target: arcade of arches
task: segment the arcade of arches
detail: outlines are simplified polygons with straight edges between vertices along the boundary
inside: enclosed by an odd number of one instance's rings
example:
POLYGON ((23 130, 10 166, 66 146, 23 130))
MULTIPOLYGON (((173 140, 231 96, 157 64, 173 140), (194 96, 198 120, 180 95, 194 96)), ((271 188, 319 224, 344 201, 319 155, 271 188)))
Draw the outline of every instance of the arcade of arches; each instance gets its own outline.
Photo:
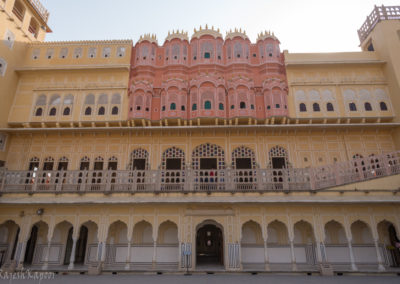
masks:
POLYGON ((184 270, 188 265, 191 270, 205 267, 223 267, 227 270, 317 270, 319 264, 326 263, 338 270, 361 271, 367 267, 381 271, 393 269, 400 266, 400 254, 396 246, 399 242, 399 207, 389 205, 384 207, 360 205, 356 211, 352 206, 315 205, 287 205, 285 209, 278 205, 258 206, 232 205, 210 206, 174 206, 165 204, 155 207, 135 205, 102 206, 94 217, 87 206, 76 206, 77 210, 67 206, 43 206, 43 215, 36 215, 37 206, 26 206, 22 214, 19 208, 5 205, 0 211, 0 259, 3 269, 11 266, 41 269, 60 269, 85 271, 100 263, 103 270, 118 270, 163 269, 184 270))

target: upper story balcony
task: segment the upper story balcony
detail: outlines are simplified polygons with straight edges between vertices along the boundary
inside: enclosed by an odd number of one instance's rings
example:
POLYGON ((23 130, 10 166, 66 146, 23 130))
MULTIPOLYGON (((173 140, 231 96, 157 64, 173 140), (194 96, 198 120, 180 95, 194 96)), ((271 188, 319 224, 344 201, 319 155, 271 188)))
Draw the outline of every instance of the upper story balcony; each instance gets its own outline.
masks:
POLYGON ((107 194, 119 192, 139 193, 194 192, 260 192, 316 191, 337 186, 400 174, 400 151, 364 158, 358 157, 349 161, 313 168, 300 168, 238 169, 210 167, 195 169, 190 167, 180 170, 144 170, 68 171, 12 171, 4 170, 0 172, 0 193, 102 193, 107 194))

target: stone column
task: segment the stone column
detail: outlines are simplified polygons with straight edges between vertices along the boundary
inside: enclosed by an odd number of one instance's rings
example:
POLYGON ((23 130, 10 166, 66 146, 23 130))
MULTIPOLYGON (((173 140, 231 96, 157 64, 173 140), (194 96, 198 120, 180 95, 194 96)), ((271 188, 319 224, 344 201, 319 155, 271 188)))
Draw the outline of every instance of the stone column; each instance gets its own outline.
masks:
POLYGON ((265 269, 266 271, 270 271, 269 259, 268 250, 267 244, 267 240, 264 240, 264 253, 265 265, 265 269))
POLYGON ((131 239, 128 239, 128 247, 126 261, 125 270, 129 270, 130 269, 131 255, 131 239))
POLYGON ((293 271, 297 271, 297 265, 295 256, 294 245, 294 240, 292 239, 290 239, 290 245, 291 255, 292 269, 293 271))
POLYGON ((157 252, 157 243, 155 240, 153 243, 153 251, 152 264, 152 268, 154 269, 156 268, 157 252))
POLYGON ((376 251, 377 256, 378 266, 379 271, 384 271, 385 269, 383 265, 383 261, 381 256, 378 243, 378 239, 374 239, 374 244, 376 251))
POLYGON ((348 239, 348 245, 350 257, 351 265, 351 269, 354 271, 358 270, 357 269, 357 267, 355 263, 354 252, 353 254, 352 240, 350 239, 348 239))
POLYGON ((76 250, 76 246, 78 238, 75 235, 73 238, 72 252, 71 250, 70 262, 68 268, 70 270, 74 269, 74 265, 76 250))

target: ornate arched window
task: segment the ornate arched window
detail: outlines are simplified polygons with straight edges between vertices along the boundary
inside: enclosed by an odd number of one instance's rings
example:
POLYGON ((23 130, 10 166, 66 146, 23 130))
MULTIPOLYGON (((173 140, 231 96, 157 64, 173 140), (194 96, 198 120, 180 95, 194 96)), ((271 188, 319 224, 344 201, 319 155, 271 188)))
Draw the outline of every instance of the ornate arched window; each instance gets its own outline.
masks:
POLYGON ((326 106, 328 112, 329 111, 334 111, 334 108, 332 103, 328 102, 326 106))
POLYGON ((104 161, 103 157, 99 156, 95 158, 94 163, 94 168, 92 169, 97 170, 103 170, 104 168, 104 161))
POLYGON ((60 171, 66 171, 68 168, 68 163, 69 161, 67 157, 64 156, 59 159, 58 164, 57 170, 60 171))
POLYGON ((50 157, 48 157, 44 160, 43 169, 45 171, 52 171, 54 167, 54 158, 50 157))
POLYGON ((320 111, 320 107, 318 103, 314 103, 313 106, 313 111, 315 112, 319 112, 320 111))
POLYGON ((64 116, 66 116, 70 115, 70 107, 65 107, 63 113, 64 116))
POLYGON ((108 159, 108 164, 107 169, 109 170, 116 171, 118 166, 118 161, 117 157, 113 156, 108 159))
POLYGON ((85 155, 82 159, 81 157, 80 166, 80 170, 89 170, 90 163, 90 159, 86 156, 85 155))
POLYGON ((103 104, 101 105, 105 104, 108 104, 108 98, 107 94, 101 94, 98 99, 98 104, 103 104))
POLYGON ((176 110, 176 104, 175 103, 171 103, 170 106, 170 110, 176 110))
POLYGON ((306 112, 307 110, 306 105, 304 103, 300 103, 299 108, 301 113, 302 112, 306 112))
POLYGON ((57 110, 54 106, 53 108, 51 108, 49 112, 49 116, 55 116, 56 114, 57 110))
POLYGON ((223 148, 215 144, 205 143, 207 144, 202 144, 196 147, 192 153, 192 165, 193 169, 216 169, 220 170, 225 168, 225 164, 224 153, 223 148))
POLYGON ((234 44, 234 57, 237 58, 242 58, 243 56, 243 51, 242 44, 237 42, 237 43, 234 44))
POLYGON ((149 169, 149 165, 148 161, 149 157, 149 154, 147 150, 140 148, 136 148, 138 149, 133 150, 130 155, 130 161, 128 165, 128 169, 131 170, 147 170, 149 169))
POLYGON ((167 149, 163 152, 162 156, 161 169, 164 170, 183 170, 185 166, 185 154, 183 150, 174 146, 172 147, 167 149))
POLYGON ((253 150, 245 146, 242 146, 235 148, 232 153, 232 168, 235 169, 255 169, 256 165, 255 154, 253 150))
POLYGON ((277 145, 277 146, 271 148, 269 152, 269 167, 276 169, 286 168, 290 167, 288 160, 288 155, 286 149, 282 147, 277 145))
POLYGON ((95 98, 93 94, 88 94, 85 98, 85 104, 92 105, 95 103, 95 98))
POLYGON ((380 102, 380 107, 381 111, 387 111, 388 109, 388 108, 385 102, 380 102))
POLYGON ((357 111, 357 108, 355 103, 349 103, 349 110, 352 111, 357 111))
POLYGON ((28 170, 30 171, 34 171, 38 169, 39 167, 40 159, 38 157, 34 157, 30 159, 29 164, 28 170))
POLYGON ((212 108, 211 101, 208 101, 208 100, 204 102, 204 109, 206 109, 207 110, 212 108))
POLYGON ((40 106, 39 108, 37 108, 35 112, 35 116, 42 116, 43 112, 43 110, 40 106))

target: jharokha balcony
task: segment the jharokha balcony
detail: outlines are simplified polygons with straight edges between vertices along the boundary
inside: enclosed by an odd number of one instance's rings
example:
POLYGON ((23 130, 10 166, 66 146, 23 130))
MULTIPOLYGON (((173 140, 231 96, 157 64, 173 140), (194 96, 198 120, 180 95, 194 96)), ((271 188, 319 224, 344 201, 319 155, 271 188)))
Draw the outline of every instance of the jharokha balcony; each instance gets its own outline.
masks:
POLYGON ((363 158, 356 158, 352 160, 314 168, 305 168, 299 169, 295 168, 243 169, 195 169, 188 167, 183 170, 114 170, 92 171, 14 171, 4 170, 0 173, 1 193, 34 193, 38 192, 49 193, 85 193, 89 192, 100 193, 127 192, 133 193, 138 192, 148 192, 152 193, 163 192, 262 192, 279 191, 283 192, 298 191, 315 191, 352 183, 365 181, 377 178, 400 174, 400 151, 363 158))

